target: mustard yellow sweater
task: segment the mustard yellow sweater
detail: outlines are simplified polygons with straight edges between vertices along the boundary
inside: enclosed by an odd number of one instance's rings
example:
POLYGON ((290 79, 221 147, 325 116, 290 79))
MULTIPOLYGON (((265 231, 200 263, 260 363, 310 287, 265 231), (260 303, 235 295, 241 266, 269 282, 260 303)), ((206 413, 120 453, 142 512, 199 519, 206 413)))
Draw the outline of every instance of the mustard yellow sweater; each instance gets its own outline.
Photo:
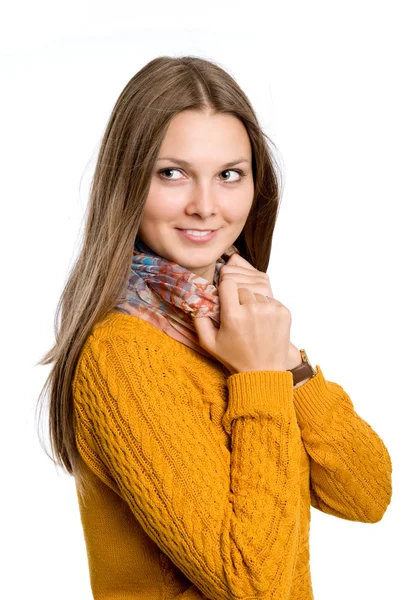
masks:
POLYGON ((91 585, 94 599, 123 600, 265 599, 308 600, 313 598, 309 559, 310 506, 343 519, 372 523, 381 520, 392 496, 392 462, 382 439, 355 411, 349 397, 340 385, 326 380, 318 364, 318 375, 294 390, 290 371, 256 371, 231 375, 221 363, 196 352, 140 318, 112 310, 93 330, 82 350, 73 381, 75 434, 83 466, 93 480, 88 494, 77 493, 88 558, 91 585))

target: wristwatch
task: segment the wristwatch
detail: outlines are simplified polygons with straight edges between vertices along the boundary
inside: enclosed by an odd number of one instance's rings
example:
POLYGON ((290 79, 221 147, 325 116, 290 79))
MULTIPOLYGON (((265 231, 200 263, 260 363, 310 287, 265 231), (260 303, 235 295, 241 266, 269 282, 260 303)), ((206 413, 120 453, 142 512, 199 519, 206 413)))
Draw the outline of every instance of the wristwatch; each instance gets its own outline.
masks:
POLYGON ((301 381, 312 378, 318 373, 316 369, 312 366, 309 360, 306 353, 305 349, 300 349, 300 353, 302 358, 301 364, 292 369, 287 369, 292 373, 293 377, 293 385, 297 385, 301 381))

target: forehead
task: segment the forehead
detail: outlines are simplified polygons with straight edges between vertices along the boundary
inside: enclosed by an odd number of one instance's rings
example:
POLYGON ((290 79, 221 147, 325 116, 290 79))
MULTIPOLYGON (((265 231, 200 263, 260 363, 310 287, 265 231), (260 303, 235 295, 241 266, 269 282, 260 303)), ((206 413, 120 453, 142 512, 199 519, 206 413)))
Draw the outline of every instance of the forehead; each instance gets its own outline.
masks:
POLYGON ((159 157, 179 157, 194 165, 200 162, 224 163, 236 160, 241 157, 250 162, 252 154, 250 141, 246 128, 238 118, 231 115, 219 113, 206 113, 192 110, 182 112, 175 116, 170 123, 160 149, 159 157))

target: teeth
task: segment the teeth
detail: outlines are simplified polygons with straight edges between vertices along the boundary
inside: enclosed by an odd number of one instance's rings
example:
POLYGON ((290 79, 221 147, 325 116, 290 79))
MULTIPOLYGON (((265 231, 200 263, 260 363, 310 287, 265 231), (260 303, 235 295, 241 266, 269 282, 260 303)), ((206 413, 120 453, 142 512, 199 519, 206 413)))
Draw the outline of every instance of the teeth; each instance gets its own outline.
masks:
POLYGON ((208 231, 204 231, 188 230, 182 230, 191 235, 192 235, 201 237, 206 235, 210 234, 212 230, 208 231))

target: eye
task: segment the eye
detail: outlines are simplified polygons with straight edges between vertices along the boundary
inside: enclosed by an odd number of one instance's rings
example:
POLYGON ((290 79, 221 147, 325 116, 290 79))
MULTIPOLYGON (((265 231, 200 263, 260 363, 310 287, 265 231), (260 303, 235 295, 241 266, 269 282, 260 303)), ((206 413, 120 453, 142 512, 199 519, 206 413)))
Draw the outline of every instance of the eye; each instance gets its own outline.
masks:
POLYGON ((226 181, 226 183, 236 183, 240 181, 245 175, 245 174, 242 170, 238 169, 230 169, 222 171, 222 173, 226 173, 233 172, 238 174, 239 175, 238 179, 236 179, 232 181, 226 181))
MULTIPOLYGON (((220 174, 232 172, 236 173, 240 176, 232 181, 230 181, 224 180, 224 182, 228 184, 237 183, 244 177, 245 177, 245 173, 240 169, 229 169, 221 172, 220 174)), ((175 181, 179 180, 162 174, 164 173, 177 171, 178 173, 181 172, 180 169, 174 168, 165 168, 160 170, 159 169, 158 173, 161 178, 167 180, 175 181)))
POLYGON ((177 180, 170 177, 166 177, 165 175, 162 175, 162 173, 175 171, 180 172, 179 169, 173 168, 163 168, 165 169, 161 169, 158 173, 163 179, 172 180, 177 180))

